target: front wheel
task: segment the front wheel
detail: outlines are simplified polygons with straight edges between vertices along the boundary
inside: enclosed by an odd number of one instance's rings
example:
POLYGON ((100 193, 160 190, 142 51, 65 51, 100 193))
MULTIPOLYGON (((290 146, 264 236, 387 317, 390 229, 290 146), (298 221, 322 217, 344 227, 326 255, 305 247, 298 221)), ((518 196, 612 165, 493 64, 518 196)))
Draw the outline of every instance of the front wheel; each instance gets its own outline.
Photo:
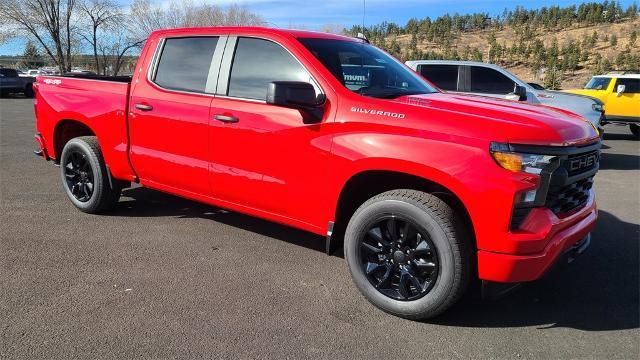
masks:
POLYGON ((64 147, 61 157, 60 165, 63 188, 71 201, 77 208, 86 213, 101 213, 113 207, 120 198, 121 188, 110 184, 106 166, 96 136, 84 136, 70 140, 64 147))
POLYGON ((640 139, 640 125, 636 124, 630 124, 629 126, 630 130, 636 139, 640 139))
POLYGON ((372 197, 356 211, 348 224, 345 235, 345 257, 354 282, 362 294, 374 305, 385 311, 398 316, 415 320, 431 318, 443 312, 457 301, 466 289, 471 269, 469 237, 459 218, 450 206, 436 196, 415 190, 394 190, 372 197))

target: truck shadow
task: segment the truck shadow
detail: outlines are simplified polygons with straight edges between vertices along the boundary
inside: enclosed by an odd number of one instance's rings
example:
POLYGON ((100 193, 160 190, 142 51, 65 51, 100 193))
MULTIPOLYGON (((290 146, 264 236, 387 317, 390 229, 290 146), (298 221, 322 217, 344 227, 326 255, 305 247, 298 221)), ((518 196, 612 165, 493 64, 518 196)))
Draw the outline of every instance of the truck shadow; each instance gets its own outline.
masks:
POLYGON ((640 170, 640 156, 627 154, 606 153, 601 153, 600 168, 602 170, 640 170))
POLYGON ((324 252, 325 238, 311 233, 239 213, 226 210, 142 187, 137 187, 123 190, 123 196, 132 198, 133 200, 121 200, 116 208, 107 215, 114 216, 139 217, 166 217, 189 218, 205 218, 248 231, 314 250, 324 252))
POLYGON ((614 133, 606 132, 606 129, 603 137, 603 140, 622 140, 637 141, 632 134, 627 126, 624 127, 627 129, 627 133, 614 133))
MULTIPOLYGON (((639 255, 640 225, 623 221, 605 211, 600 211, 598 225, 594 232, 590 249, 569 266, 560 266, 543 279, 524 286, 510 295, 495 301, 483 301, 472 291, 458 304, 441 316, 428 322, 435 324, 462 327, 519 327, 536 326, 541 329, 560 327, 574 328, 586 331, 602 331, 639 328, 640 316, 638 287, 640 262, 639 255)), ((307 248, 318 252, 318 256, 324 256, 324 238, 307 232, 237 213, 224 210, 148 189, 139 187, 125 190, 123 195, 134 200, 122 200, 109 216, 146 217, 205 218, 268 237, 307 248)), ((337 249, 333 255, 343 256, 341 249, 337 249)))
POLYGON ((640 225, 622 221, 606 211, 599 211, 598 227, 594 231, 590 248, 571 265, 559 266, 541 280, 524 286, 515 292, 497 301, 481 301, 478 297, 468 296, 447 312, 431 322, 444 325, 466 327, 513 327, 536 326, 540 329, 564 327, 590 331, 602 331, 638 328, 640 324, 639 295, 638 291, 640 262, 639 257, 639 243, 640 225))

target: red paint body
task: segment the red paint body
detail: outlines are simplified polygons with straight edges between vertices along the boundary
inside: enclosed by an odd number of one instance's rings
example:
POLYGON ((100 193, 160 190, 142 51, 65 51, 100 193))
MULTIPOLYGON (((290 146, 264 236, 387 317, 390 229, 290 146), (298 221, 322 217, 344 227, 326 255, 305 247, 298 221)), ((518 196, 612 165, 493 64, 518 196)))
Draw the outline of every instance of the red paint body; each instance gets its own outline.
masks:
POLYGON ((297 37, 344 38, 326 34, 258 28, 196 28, 159 31, 151 34, 141 54, 131 84, 72 78, 38 77, 36 107, 38 140, 46 156, 55 159, 60 155, 54 144, 56 129, 64 119, 84 123, 97 137, 113 178, 139 182, 148 187, 275 221, 324 235, 330 221, 334 221, 341 191, 350 178, 365 171, 379 170, 409 174, 440 184, 458 197, 470 216, 477 248, 480 279, 503 282, 529 281, 540 277, 562 251, 586 235, 595 224, 596 210, 593 194, 587 206, 561 219, 545 208, 536 208, 519 231, 509 231, 509 224, 516 192, 535 187, 537 175, 510 172, 498 166, 489 154, 489 142, 554 146, 567 146, 597 141, 598 135, 588 123, 575 115, 546 107, 486 98, 439 93, 386 100, 360 96, 343 87, 320 62, 297 41, 297 37), (304 124, 300 111, 252 101, 163 90, 147 80, 147 72, 159 40, 168 36, 194 36, 203 34, 253 36, 273 40, 288 49, 317 81, 327 97, 323 120, 316 124, 304 124), (405 114, 401 119, 352 111, 354 106, 405 114), (238 123, 223 123, 213 120, 213 115, 223 113, 240 118, 238 123), (153 105, 153 111, 143 112, 134 107, 140 103, 153 105))

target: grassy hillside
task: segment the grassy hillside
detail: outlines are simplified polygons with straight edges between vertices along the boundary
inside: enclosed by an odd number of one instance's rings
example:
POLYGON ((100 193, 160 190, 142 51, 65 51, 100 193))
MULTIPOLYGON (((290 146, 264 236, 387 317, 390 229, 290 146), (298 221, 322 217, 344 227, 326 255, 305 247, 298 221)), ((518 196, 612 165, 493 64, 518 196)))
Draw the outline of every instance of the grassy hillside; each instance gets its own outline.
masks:
POLYGON ((437 18, 410 19, 405 25, 385 22, 367 27, 355 26, 346 32, 352 35, 362 32, 374 43, 402 60, 433 59, 467 60, 482 61, 499 64, 526 80, 538 82, 549 88, 555 89, 581 86, 594 74, 604 73, 614 70, 640 70, 640 13, 635 3, 624 10, 617 1, 598 1, 565 7, 553 6, 530 10, 519 7, 496 16, 485 13, 443 15, 437 18))
MULTIPOLYGON (((640 41, 638 40, 632 45, 630 39, 633 31, 640 32, 640 18, 629 20, 624 20, 617 23, 590 25, 577 25, 557 31, 535 31, 535 39, 541 40, 545 47, 550 47, 555 39, 560 49, 569 47, 571 43, 581 42, 588 37, 593 37, 594 31, 598 38, 590 49, 588 59, 579 62, 579 67, 574 71, 568 71, 562 78, 560 87, 565 88, 580 87, 600 70, 598 66, 602 59, 607 59, 611 65, 611 70, 617 70, 616 61, 620 54, 630 54, 634 56, 640 56, 640 41), (610 44, 612 36, 616 37, 615 45, 610 44)), ((462 59, 466 49, 478 49, 484 61, 488 61, 491 46, 489 42, 491 35, 495 36, 496 42, 500 45, 510 49, 518 42, 517 30, 510 26, 498 31, 490 30, 480 30, 462 33, 456 38, 451 51, 455 50, 462 59)), ((507 55, 497 59, 496 63, 500 64, 524 80, 529 81, 543 83, 545 74, 516 59, 511 59, 507 55)), ((396 36, 389 36, 385 39, 390 44, 395 38, 401 49, 401 58, 408 58, 412 35, 404 34, 396 36)), ((418 41, 417 47, 421 52, 443 53, 443 45, 430 41, 418 41)))

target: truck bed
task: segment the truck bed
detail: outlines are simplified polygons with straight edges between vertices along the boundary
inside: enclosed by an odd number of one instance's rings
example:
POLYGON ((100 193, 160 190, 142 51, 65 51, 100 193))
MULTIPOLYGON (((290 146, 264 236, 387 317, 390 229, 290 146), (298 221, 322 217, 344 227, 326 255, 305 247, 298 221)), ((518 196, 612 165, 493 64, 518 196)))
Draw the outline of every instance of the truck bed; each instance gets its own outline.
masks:
POLYGON ((68 78, 87 79, 91 80, 110 81, 115 82, 130 83, 132 79, 132 76, 116 76, 96 75, 84 74, 78 73, 80 74, 66 74, 60 77, 68 78))
POLYGON ((82 123, 93 134, 101 134, 98 138, 105 159, 108 164, 113 175, 123 179, 132 178, 132 170, 129 165, 127 156, 128 140, 127 111, 131 77, 110 77, 91 75, 80 75, 76 76, 38 76, 36 84, 36 127, 39 134, 49 134, 43 138, 48 154, 54 160, 58 160, 62 148, 56 140, 61 136, 65 136, 70 120, 82 123))

